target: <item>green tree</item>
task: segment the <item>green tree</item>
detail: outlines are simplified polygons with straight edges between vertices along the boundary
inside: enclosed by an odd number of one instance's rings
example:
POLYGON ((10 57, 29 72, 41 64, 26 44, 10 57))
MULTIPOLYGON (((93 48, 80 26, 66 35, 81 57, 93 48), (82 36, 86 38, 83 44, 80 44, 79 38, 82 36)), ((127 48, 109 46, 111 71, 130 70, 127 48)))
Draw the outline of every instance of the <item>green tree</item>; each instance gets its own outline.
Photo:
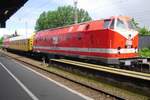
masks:
POLYGON ((138 30, 139 28, 139 24, 133 17, 132 20, 131 20, 134 25, 138 30))
POLYGON ((150 30, 149 32, 148 28, 144 27, 142 28, 140 28, 139 33, 141 35, 150 35, 150 30))
POLYGON ((3 41, 4 38, 2 37, 0 37, 0 49, 2 47, 3 41))
POLYGON ((43 12, 40 16, 36 23, 36 25, 35 29, 38 30, 44 29, 46 26, 47 21, 46 23, 47 18, 45 17, 47 17, 46 12, 43 12))
POLYGON ((131 20, 134 25, 138 31, 140 35, 150 35, 150 30, 146 27, 139 27, 139 24, 134 18, 131 20))
MULTIPOLYGON (((75 11, 74 7, 70 6, 61 6, 63 7, 58 7, 57 10, 53 11, 44 12, 41 14, 36 22, 35 30, 37 31, 50 28, 54 28, 63 26, 73 24, 74 22, 74 9, 75 11)), ((89 16, 88 12, 82 9, 77 9, 78 17, 78 21, 79 23, 82 22, 88 21, 93 19, 89 16)))

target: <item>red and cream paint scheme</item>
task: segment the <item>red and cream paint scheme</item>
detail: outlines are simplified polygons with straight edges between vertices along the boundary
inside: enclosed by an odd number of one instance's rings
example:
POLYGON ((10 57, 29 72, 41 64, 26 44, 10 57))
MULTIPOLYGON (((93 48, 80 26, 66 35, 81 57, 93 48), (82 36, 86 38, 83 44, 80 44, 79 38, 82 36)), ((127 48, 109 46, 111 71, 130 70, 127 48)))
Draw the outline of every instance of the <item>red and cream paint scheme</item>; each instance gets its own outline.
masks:
POLYGON ((108 19, 97 20, 95 21, 91 21, 83 23, 75 24, 68 26, 40 31, 36 34, 34 39, 33 46, 33 51, 36 52, 41 52, 51 54, 60 55, 71 56, 94 59, 99 60, 105 63, 110 64, 118 64, 121 59, 135 58, 138 57, 138 32, 134 29, 134 25, 131 22, 131 18, 126 16, 115 16, 108 19))

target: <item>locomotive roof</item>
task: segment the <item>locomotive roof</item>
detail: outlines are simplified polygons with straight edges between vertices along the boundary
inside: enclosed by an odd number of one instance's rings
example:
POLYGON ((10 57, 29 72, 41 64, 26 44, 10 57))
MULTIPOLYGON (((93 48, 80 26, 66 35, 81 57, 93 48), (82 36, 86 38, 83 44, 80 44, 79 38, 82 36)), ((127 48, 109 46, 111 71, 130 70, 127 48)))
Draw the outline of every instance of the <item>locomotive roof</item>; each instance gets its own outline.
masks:
POLYGON ((119 15, 121 16, 114 16, 107 18, 103 19, 95 20, 88 21, 75 24, 68 25, 60 27, 52 28, 39 31, 36 33, 40 32, 51 31, 59 29, 68 28, 74 26, 76 26, 86 24, 93 22, 100 21, 107 20, 115 18, 119 18, 123 19, 121 18, 128 20, 130 20, 132 18, 128 16, 123 16, 119 15))
POLYGON ((77 25, 80 25, 92 22, 96 21, 100 21, 105 19, 100 19, 98 20, 94 20, 83 22, 75 24, 68 25, 60 27, 53 28, 45 29, 37 32, 46 31, 50 31, 58 29, 66 28, 77 25))

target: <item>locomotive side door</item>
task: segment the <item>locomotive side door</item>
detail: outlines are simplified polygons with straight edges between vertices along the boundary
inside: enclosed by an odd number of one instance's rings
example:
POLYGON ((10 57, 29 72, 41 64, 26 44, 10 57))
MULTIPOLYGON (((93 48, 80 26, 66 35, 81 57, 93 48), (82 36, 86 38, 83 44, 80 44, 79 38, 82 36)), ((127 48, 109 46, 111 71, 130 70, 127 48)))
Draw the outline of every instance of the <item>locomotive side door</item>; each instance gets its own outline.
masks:
POLYGON ((91 50, 93 49, 91 49, 94 41, 92 36, 93 36, 91 32, 87 31, 89 32, 84 32, 83 46, 85 49, 86 47, 86 51, 88 54, 89 57, 91 54, 91 50))

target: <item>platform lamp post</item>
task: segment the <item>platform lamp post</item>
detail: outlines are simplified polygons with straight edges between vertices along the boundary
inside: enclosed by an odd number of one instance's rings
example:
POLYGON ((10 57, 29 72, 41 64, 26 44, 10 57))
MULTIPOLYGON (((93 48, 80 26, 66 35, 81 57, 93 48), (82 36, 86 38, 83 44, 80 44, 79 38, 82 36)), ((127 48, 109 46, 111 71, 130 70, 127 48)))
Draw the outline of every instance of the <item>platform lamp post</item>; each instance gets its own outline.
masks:
POLYGON ((74 23, 77 24, 78 22, 78 15, 77 8, 78 0, 73 0, 74 2, 74 23))

